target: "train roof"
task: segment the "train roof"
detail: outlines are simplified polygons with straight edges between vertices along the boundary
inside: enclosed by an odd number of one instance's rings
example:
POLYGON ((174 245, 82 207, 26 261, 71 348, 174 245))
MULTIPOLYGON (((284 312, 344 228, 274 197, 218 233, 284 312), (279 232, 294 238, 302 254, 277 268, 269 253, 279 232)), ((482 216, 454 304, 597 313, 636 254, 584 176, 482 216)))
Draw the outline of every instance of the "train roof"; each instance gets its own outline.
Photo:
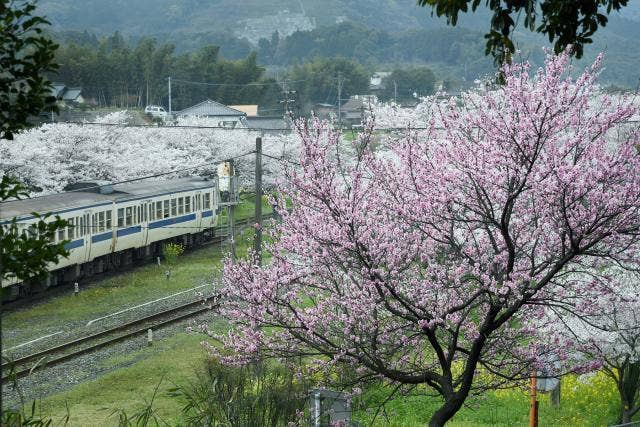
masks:
POLYGON ((215 181, 199 177, 185 177, 166 180, 140 181, 112 185, 113 192, 106 194, 101 194, 90 189, 41 196, 29 199, 11 201, 0 203, 0 220, 9 220, 15 217, 22 219, 32 218, 32 212, 58 214, 69 211, 112 203, 113 201, 122 202, 173 193, 211 187, 215 185, 215 181))

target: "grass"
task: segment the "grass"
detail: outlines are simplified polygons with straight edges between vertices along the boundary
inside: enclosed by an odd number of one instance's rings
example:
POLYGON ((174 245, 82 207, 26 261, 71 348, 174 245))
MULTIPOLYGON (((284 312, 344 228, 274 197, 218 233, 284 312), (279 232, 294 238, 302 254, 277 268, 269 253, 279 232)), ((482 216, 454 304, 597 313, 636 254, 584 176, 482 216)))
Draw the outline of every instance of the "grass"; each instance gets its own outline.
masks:
MULTIPOLYGON (((600 373, 587 379, 580 380, 575 376, 564 377, 561 384, 561 408, 552 408, 549 403, 549 394, 539 394, 539 426, 606 426, 615 423, 619 406, 619 401, 613 382, 600 373)), ((527 388, 519 389, 513 389, 488 392, 482 396, 468 399, 465 406, 456 415, 448 425, 455 427, 488 426, 528 426, 529 397, 527 388)), ((394 426, 424 426, 428 421, 430 416, 437 408, 440 403, 439 399, 432 397, 412 395, 396 399, 385 406, 384 412, 379 415, 376 424, 394 426)), ((364 397, 364 406, 377 407, 376 403, 382 401, 386 395, 384 390, 380 388, 369 391, 364 397)), ((359 412, 361 421, 366 425, 373 419, 372 410, 359 412)))
MULTIPOLYGON (((145 399, 150 399, 156 386, 160 384, 159 391, 153 405, 159 416, 171 425, 177 425, 184 402, 169 396, 167 392, 177 384, 184 384, 193 379, 194 373, 201 365, 205 357, 204 349, 199 344, 203 336, 191 335, 183 333, 161 341, 156 341, 153 347, 142 350, 133 355, 122 355, 127 359, 143 359, 130 366, 107 374, 96 380, 78 385, 69 390, 42 400, 41 405, 43 415, 50 416, 56 421, 62 419, 69 411, 70 417, 69 426, 94 426, 117 425, 117 418, 112 415, 114 411, 121 409, 131 414, 145 406, 145 399)), ((113 362, 120 362, 117 358, 113 362)))
MULTIPOLYGON (((176 384, 185 384, 194 379, 195 373, 202 365, 205 355, 200 343, 202 336, 196 335, 178 334, 133 354, 119 356, 113 359, 113 363, 132 360, 140 360, 132 365, 108 374, 94 381, 77 386, 67 391, 44 399, 41 403, 44 414, 60 419, 70 412, 72 426, 114 425, 117 419, 108 417, 115 409, 122 409, 131 414, 143 407, 153 394, 154 388, 161 382, 153 407, 169 425, 178 425, 184 402, 169 395, 168 391, 176 384)), ((548 396, 540 395, 540 426, 608 426, 615 420, 618 402, 614 386, 604 375, 599 374, 581 382, 575 377, 564 377, 562 385, 562 405, 558 410, 548 405, 548 396)), ((484 396, 469 399, 466 406, 454 418, 449 425, 453 427, 489 426, 528 426, 529 399, 527 390, 521 389, 487 392, 484 396)), ((424 426, 439 404, 439 400, 432 397, 413 395, 396 399, 386 405, 384 412, 375 420, 375 426, 424 426)), ((374 406, 385 398, 385 390, 378 388, 367 391, 362 404, 374 406)), ((358 410, 353 417, 368 426, 372 419, 372 411, 358 410)))

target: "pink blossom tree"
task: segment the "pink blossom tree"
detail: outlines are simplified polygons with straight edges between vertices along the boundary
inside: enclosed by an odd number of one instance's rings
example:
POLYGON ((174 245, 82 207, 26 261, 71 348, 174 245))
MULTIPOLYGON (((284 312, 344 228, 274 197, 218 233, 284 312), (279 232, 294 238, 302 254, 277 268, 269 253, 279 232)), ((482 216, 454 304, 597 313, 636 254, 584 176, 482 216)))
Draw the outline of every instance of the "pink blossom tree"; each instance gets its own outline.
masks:
MULTIPOLYGON (((636 111, 628 100, 591 102, 601 58, 575 80, 568 76, 569 56, 548 56, 544 67, 530 77, 527 63, 504 66, 505 85, 494 90, 472 93, 439 108, 427 120, 429 131, 419 135, 408 129, 403 139, 386 144, 373 144, 367 131, 353 143, 353 156, 346 156, 338 134, 321 122, 297 123, 301 142, 300 168, 290 168, 280 191, 293 207, 289 213, 282 208, 283 222, 272 229, 269 266, 260 267, 251 258, 236 264, 226 263, 221 291, 223 313, 234 325, 227 334, 209 334, 222 342, 222 347, 208 345, 210 351, 234 364, 256 357, 303 358, 309 367, 349 367, 360 379, 381 378, 396 384, 425 386, 442 396, 442 405, 433 415, 429 425, 440 426, 452 418, 469 395, 530 374, 528 363, 537 359, 532 342, 536 320, 545 316, 548 305, 571 298, 574 304, 590 305, 581 295, 599 294, 595 284, 558 279, 584 264, 597 266, 599 260, 624 259, 628 264, 636 261, 640 220, 640 136, 633 130, 618 131, 636 111)), ((569 344, 558 343, 558 351, 569 351, 569 344)))

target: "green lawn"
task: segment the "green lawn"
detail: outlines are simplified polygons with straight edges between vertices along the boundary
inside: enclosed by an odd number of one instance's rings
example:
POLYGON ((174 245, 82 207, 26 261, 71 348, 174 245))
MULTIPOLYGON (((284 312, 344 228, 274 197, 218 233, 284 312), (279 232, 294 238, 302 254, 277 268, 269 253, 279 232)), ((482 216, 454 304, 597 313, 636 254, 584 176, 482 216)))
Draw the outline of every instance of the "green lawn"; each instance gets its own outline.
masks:
MULTIPOLYGON (((145 405, 145 399, 150 399, 156 386, 160 383, 159 393, 154 402, 154 407, 160 416, 171 425, 177 424, 183 402, 167 395, 167 391, 176 384, 185 384, 194 377, 194 372, 203 364, 205 353, 199 343, 204 337, 182 333, 165 340, 155 342, 154 347, 142 350, 135 355, 124 355, 120 357, 133 358, 146 357, 132 366, 109 373, 94 381, 81 384, 69 390, 45 399, 41 403, 43 415, 50 416, 56 421, 67 415, 67 408, 70 415, 70 426, 94 426, 117 425, 117 417, 110 416, 115 410, 124 409, 128 414, 132 414, 145 405)), ((113 360, 114 364, 122 360, 113 360)))
MULTIPOLYGON (((77 386, 70 390, 42 400, 43 413, 58 419, 66 415, 68 408, 73 426, 115 425, 117 420, 108 416, 116 409, 123 409, 131 415, 144 406, 151 397, 156 386, 162 380, 158 394, 153 405, 158 414, 171 425, 179 424, 180 412, 184 402, 168 395, 168 390, 176 384, 185 384, 194 379, 195 373, 202 364, 206 355, 200 344, 203 337, 199 335, 189 335, 185 333, 157 343, 155 347, 142 350, 137 354, 122 356, 127 358, 144 359, 130 366, 108 374, 94 381, 77 386)), ((608 426, 616 419, 617 399, 613 384, 600 374, 582 382, 573 377, 567 377, 563 381, 561 409, 550 408, 546 394, 540 397, 540 426, 608 426)), ((529 398, 526 390, 514 389, 487 393, 484 397, 470 399, 467 406, 461 410, 450 424, 452 427, 485 426, 528 426, 529 398)), ((397 399, 386 405, 384 412, 376 419, 375 426, 424 426, 439 403, 436 398, 422 396, 410 396, 397 399)), ((368 391, 360 405, 373 407, 384 398, 384 389, 368 391)), ((358 410, 354 417, 367 426, 372 418, 371 411, 358 410)))
MULTIPOLYGON (((580 380, 575 376, 567 376, 562 381, 560 409, 549 406, 549 394, 539 394, 539 426, 607 426, 615 423, 619 402, 614 384, 601 373, 590 378, 580 380)), ((482 396, 469 399, 463 408, 448 425, 455 427, 488 426, 528 426, 529 408, 529 397, 527 388, 523 387, 514 389, 489 392, 482 396)), ((413 395, 399 398, 388 404, 378 417, 375 425, 404 426, 424 426, 428 421, 430 415, 437 409, 439 402, 437 398, 413 395)), ((383 389, 369 391, 361 405, 376 408, 376 403, 382 401, 386 394, 383 389)), ((361 420, 367 424, 372 420, 372 410, 360 412, 361 420)))

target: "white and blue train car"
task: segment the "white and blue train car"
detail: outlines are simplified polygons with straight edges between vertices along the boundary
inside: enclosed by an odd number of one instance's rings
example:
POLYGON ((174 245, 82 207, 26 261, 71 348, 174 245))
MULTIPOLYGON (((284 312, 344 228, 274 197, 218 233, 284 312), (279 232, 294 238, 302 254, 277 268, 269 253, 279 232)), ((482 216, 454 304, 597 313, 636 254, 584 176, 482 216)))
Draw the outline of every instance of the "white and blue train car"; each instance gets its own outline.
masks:
MULTIPOLYGON (((188 246, 196 245, 213 236, 213 230, 217 223, 217 215, 220 201, 217 179, 211 180, 193 177, 158 181, 144 181, 112 185, 99 182, 78 183, 70 187, 72 191, 30 199, 4 202, 0 210, 0 225, 5 224, 15 217, 21 230, 28 232, 29 226, 36 221, 31 212, 49 212, 68 221, 68 227, 57 232, 56 242, 66 241, 65 246, 71 254, 66 258, 61 258, 57 264, 49 266, 49 276, 43 286, 48 287, 63 281, 75 280, 132 263, 134 260, 160 255, 163 242, 176 241, 188 246)), ((2 282, 2 287, 11 287, 11 294, 15 297, 21 291, 28 291, 29 284, 16 286, 16 279, 2 282)))

